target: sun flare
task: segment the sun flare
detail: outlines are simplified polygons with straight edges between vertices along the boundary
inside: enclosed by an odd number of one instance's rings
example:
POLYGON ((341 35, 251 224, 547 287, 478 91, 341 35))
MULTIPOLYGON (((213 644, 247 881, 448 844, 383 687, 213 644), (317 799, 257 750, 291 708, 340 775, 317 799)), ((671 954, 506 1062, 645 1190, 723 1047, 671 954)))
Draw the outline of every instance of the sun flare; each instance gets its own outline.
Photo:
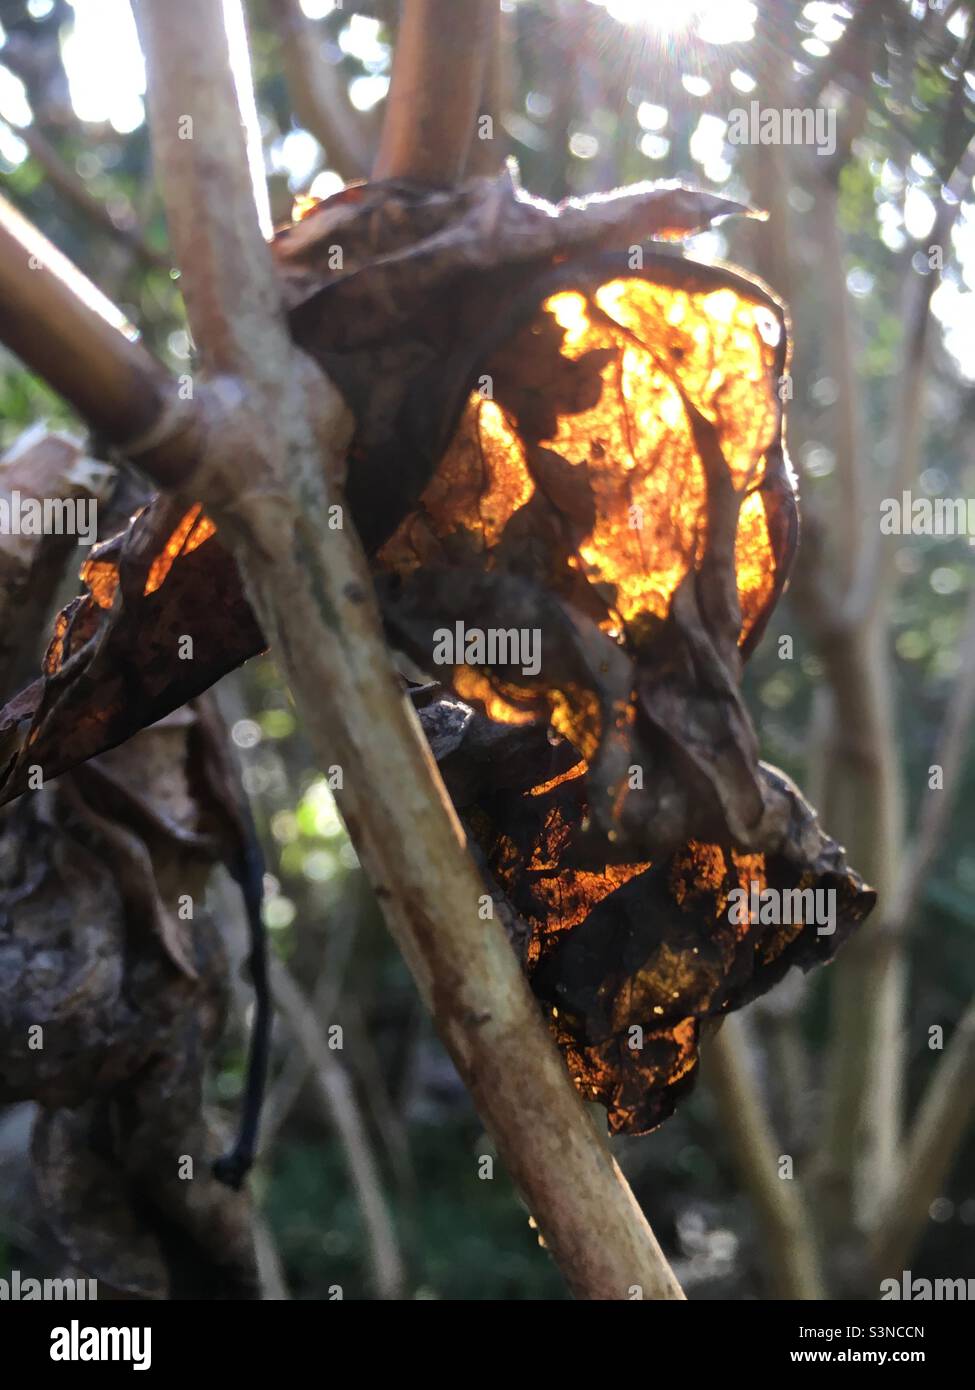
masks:
POLYGON ((751 0, 682 0, 592 0, 604 8, 609 15, 624 25, 645 30, 662 37, 693 36, 703 41, 718 44, 749 41, 754 35, 757 7, 751 0))

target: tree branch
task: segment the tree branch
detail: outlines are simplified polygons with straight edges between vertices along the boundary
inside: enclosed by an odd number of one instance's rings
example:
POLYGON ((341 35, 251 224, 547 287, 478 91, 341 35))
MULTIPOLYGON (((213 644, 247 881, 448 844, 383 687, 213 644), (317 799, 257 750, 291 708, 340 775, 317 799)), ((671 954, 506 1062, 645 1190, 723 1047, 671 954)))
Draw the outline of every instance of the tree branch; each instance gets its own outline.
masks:
MULTIPOLYGON (((804 499, 804 543, 791 595, 824 664, 828 711, 819 706, 821 815, 877 892, 881 906, 844 950, 831 973, 825 1114, 815 1168, 817 1221, 823 1229, 820 1245, 834 1275, 855 1284, 864 1258, 860 1230, 895 1183, 901 1128, 904 1062, 902 1039, 906 966, 899 954, 880 945, 882 915, 894 896, 903 841, 903 792, 894 736, 894 712, 883 613, 868 613, 858 597, 863 567, 854 563, 880 532, 874 512, 873 531, 864 508, 874 502, 864 475, 865 460, 855 402, 854 342, 843 265, 843 242, 837 226, 839 174, 867 112, 860 92, 856 92, 838 140, 836 155, 817 176, 814 235, 826 275, 824 327, 830 335, 821 352, 841 393, 832 411, 838 472, 828 515, 804 499)), ((776 178, 764 159, 759 162, 772 214, 767 236, 777 238, 764 272, 784 271, 782 285, 795 278, 793 238, 788 235, 787 167, 776 178)), ((855 43, 846 45, 844 67, 869 85, 870 34, 878 7, 858 11, 855 43)), ((769 33, 764 44, 770 59, 765 104, 785 108, 803 105, 795 80, 774 63, 775 36, 769 33)), ((804 422, 802 383, 797 391, 800 431, 804 422)), ((795 441, 796 421, 793 417, 789 440, 795 441)))
MULTIPOLYGON (((886 475, 874 504, 873 518, 875 522, 847 606, 849 622, 862 621, 881 608, 889 596, 895 580, 895 548, 879 530, 879 506, 882 496, 898 497, 910 487, 917 475, 925 421, 925 385, 932 339, 931 299, 940 279, 933 270, 922 276, 916 274, 910 290, 901 356, 892 403, 892 426, 887 449, 894 462, 893 476, 886 475)), ((961 152, 956 167, 945 180, 928 246, 938 246, 945 257, 966 193, 975 174, 975 138, 961 152)))
MULTIPOLYGON (((266 1099, 261 1121, 261 1151, 270 1152, 279 1131, 291 1112, 308 1079, 314 1060, 300 1050, 289 1053, 266 1099)), ((355 918, 351 917, 347 928, 336 938, 331 935, 324 949, 318 977, 309 995, 308 1006, 317 1022, 332 1017, 338 1004, 355 934, 355 918)))
POLYGON ((820 1300, 826 1296, 819 1266, 819 1259, 806 1206, 795 1180, 785 1180, 779 1176, 777 1143, 759 1097, 755 1079, 748 1065, 747 1046, 742 1020, 737 1016, 725 1016, 705 1055, 705 1076, 720 1111, 722 1132, 727 1135, 733 1162, 752 1201, 764 1238, 763 1254, 767 1255, 774 1281, 774 1296, 784 1299, 820 1300))
POLYGON ((129 249, 144 266, 169 271, 171 262, 167 254, 152 247, 146 242, 134 220, 130 222, 117 222, 102 202, 94 196, 82 178, 63 158, 54 145, 35 124, 13 128, 17 137, 24 142, 30 155, 40 166, 48 183, 93 225, 129 249))
POLYGON ((289 1301, 290 1295, 284 1274, 280 1257, 274 1237, 266 1219, 261 1213, 256 1213, 254 1219, 254 1241, 262 1301, 289 1301))
POLYGON ((975 1066, 975 999, 968 1006, 936 1068, 910 1132, 900 1178, 885 1207, 875 1230, 874 1261, 879 1275, 899 1273, 914 1248, 928 1218, 929 1208, 948 1174, 975 1108, 975 1089, 972 1085, 972 1073, 975 1066))
POLYGON ((0 196, 0 332, 6 345, 68 400, 72 407, 116 444, 144 433, 159 421, 173 387, 162 366, 134 339, 135 334, 115 307, 7 201, 0 196))
MULTIPOLYGON (((900 496, 915 478, 923 439, 923 399, 932 332, 930 304, 937 277, 930 273, 913 284, 896 400, 891 448, 896 460, 894 476, 881 483, 861 563, 843 607, 838 639, 822 648, 836 702, 835 737, 831 760, 832 799, 821 809, 878 892, 879 908, 840 959, 832 985, 836 1022, 830 1044, 823 1157, 826 1187, 840 1196, 841 1221, 872 1230, 898 1182, 903 1121, 904 1051, 907 963, 900 938, 904 911, 900 897, 905 838, 902 777, 894 739, 895 723, 885 609, 895 582, 894 549, 878 526, 880 495, 900 496)), ((963 193, 975 167, 974 141, 963 154, 940 203, 931 243, 947 248, 963 193)))
POLYGON ((922 804, 916 834, 905 858, 896 896, 886 920, 886 929, 898 933, 908 927, 919 905, 927 876, 942 846, 945 827, 957 798, 971 745, 971 731, 975 710, 975 592, 969 600, 965 629, 960 646, 961 668, 954 686, 934 756, 934 764, 943 769, 943 786, 938 790, 929 790, 922 804))
POLYGON ((402 1296, 404 1272, 394 1227, 382 1187, 378 1165, 346 1072, 330 1049, 317 1017, 293 977, 277 958, 271 958, 271 980, 275 999, 290 1030, 308 1062, 314 1084, 328 1111, 344 1152, 349 1173, 356 1192, 371 1251, 374 1280, 380 1297, 390 1299, 402 1296))
POLYGON ((281 64, 296 117, 301 126, 316 138, 325 150, 329 166, 337 171, 347 182, 365 178, 369 173, 378 136, 378 113, 358 113, 351 104, 337 65, 330 64, 322 57, 319 33, 314 22, 306 16, 297 0, 266 0, 268 13, 278 39, 281 64))
POLYGON ((405 0, 394 57, 392 78, 373 176, 377 178, 405 178, 436 185, 452 185, 463 175, 478 113, 497 0, 405 0))
POLYGON ((594 1130, 499 924, 477 918, 484 885, 464 847, 463 833, 389 658, 364 553, 350 529, 330 530, 325 523, 352 426, 335 388, 290 342, 267 245, 260 236, 248 176, 239 113, 217 6, 201 10, 195 0, 143 0, 138 9, 147 56, 152 134, 156 164, 194 336, 213 385, 196 391, 207 446, 191 485, 234 543, 257 616, 284 664, 317 759, 344 771, 338 805, 401 949, 452 1057, 571 1289, 581 1298, 626 1299, 636 1285, 647 1298, 681 1298, 681 1291, 627 1185, 594 1130), (192 113, 194 139, 179 139, 180 118, 192 113))
MULTIPOLYGON (((957 1028, 928 1085, 911 1128, 897 1184, 876 1217, 874 1241, 875 1260, 880 1273, 898 1271, 909 1256, 927 1220, 928 1210, 951 1166, 975 1108, 971 1076, 975 1058, 975 1004, 973 1000, 957 1028)), ((962 668, 952 694, 935 755, 935 763, 943 769, 944 781, 941 790, 929 792, 923 803, 916 835, 905 859, 896 897, 884 922, 885 933, 896 940, 906 933, 919 907, 926 879, 941 847, 944 829, 960 789, 975 710, 975 595, 969 603, 966 627, 961 646, 962 668)))
POLYGON ((515 16, 505 15, 497 4, 490 17, 489 28, 485 38, 486 53, 480 98, 475 120, 472 124, 470 148, 465 167, 467 176, 485 175, 494 176, 503 168, 508 146, 507 138, 502 122, 504 111, 510 107, 510 94, 508 87, 511 69, 510 55, 511 41, 511 26, 507 21, 515 16), (481 116, 490 116, 490 136, 480 129, 481 116))
MULTIPOLYGON (((821 811, 878 892, 881 908, 845 951, 831 982, 832 1029, 827 1052, 826 1112, 817 1171, 823 1200, 817 1206, 838 1277, 856 1276, 861 1257, 857 1226, 867 1220, 896 1179, 903 1106, 903 1011, 907 966, 897 952, 878 946, 882 919, 893 897, 903 839, 903 791, 894 738, 894 714, 882 613, 862 610, 854 597, 862 575, 856 559, 864 553, 864 528, 870 525, 864 455, 855 397, 854 344, 843 262, 844 244, 839 229, 838 178, 868 112, 865 98, 859 89, 852 96, 835 155, 822 172, 816 194, 816 238, 825 256, 831 374, 839 384, 840 398, 833 410, 837 474, 833 515, 812 517, 813 544, 795 588, 795 598, 825 663, 831 707, 822 759, 824 796, 821 811), (839 538, 827 549, 826 532, 839 538)), ((869 88, 871 45, 860 31, 866 16, 857 16, 857 40, 844 63, 869 88)))

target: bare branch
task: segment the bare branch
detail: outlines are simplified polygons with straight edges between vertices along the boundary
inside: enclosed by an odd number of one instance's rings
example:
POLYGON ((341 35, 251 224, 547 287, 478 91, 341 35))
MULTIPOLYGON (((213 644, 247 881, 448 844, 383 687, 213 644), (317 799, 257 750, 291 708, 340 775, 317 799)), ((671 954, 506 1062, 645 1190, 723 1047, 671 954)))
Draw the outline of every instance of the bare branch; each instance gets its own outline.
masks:
MULTIPOLYGON (((825 1186, 839 1201, 837 1227, 873 1226, 899 1180, 905 1064, 904 1048, 907 965, 900 937, 906 914, 903 900, 904 832, 903 784, 893 736, 895 724, 885 626, 885 606, 894 582, 894 548, 881 536, 877 510, 835 639, 822 648, 836 704, 830 800, 823 810, 878 891, 879 910, 843 956, 833 981, 834 1024, 829 1050, 827 1115, 822 1156, 825 1186)), ((936 275, 915 278, 903 349, 890 447, 895 459, 895 476, 880 484, 884 492, 898 497, 916 475, 923 440, 924 390, 933 330, 930 308, 936 275)), ((946 248, 975 162, 975 140, 968 145, 940 201, 931 243, 946 248)))
POLYGON ((340 1017, 346 1036, 351 1042, 349 1057, 353 1075, 363 1096, 374 1129, 380 1137, 391 1174, 398 1190, 407 1201, 415 1201, 417 1190, 416 1174, 411 1155, 407 1124, 394 1102, 372 1031, 368 1028, 357 999, 353 994, 345 999, 340 1017))
POLYGON ((825 753, 827 785, 822 813, 878 892, 878 909, 846 948, 831 978, 831 1027, 827 1055, 826 1114, 822 1132, 821 1163, 825 1222, 833 1227, 833 1240, 855 1239, 855 1221, 868 1219, 895 1182, 900 1135, 903 1080, 903 1015, 906 963, 883 935, 884 915, 895 896, 904 836, 903 786, 893 733, 895 725, 886 635, 878 621, 859 628, 844 627, 820 648, 831 693, 832 719, 825 753))
POLYGON ((325 521, 350 434, 350 421, 336 390, 289 342, 269 252, 257 226, 226 42, 215 6, 201 10, 195 0, 143 0, 140 8, 147 59, 154 149, 193 333, 208 370, 236 377, 196 394, 209 424, 206 451, 192 485, 233 541, 261 626, 281 655, 317 759, 344 769, 338 805, 392 930, 463 1079, 572 1290, 581 1297, 622 1299, 637 1285, 648 1298, 681 1298, 681 1291, 618 1168, 598 1140, 499 923, 478 920, 483 887, 419 727, 389 661, 364 553, 350 529, 330 530, 325 521), (194 139, 179 140, 179 121, 192 113, 194 139))
POLYGON ((392 78, 374 173, 375 178, 407 178, 431 184, 453 184, 463 175, 478 115, 496 0, 467 0, 461 5, 454 0, 404 0, 403 14, 397 39, 392 78))
MULTIPOLYGON (((356 919, 353 915, 337 936, 331 931, 324 951, 318 976, 310 995, 309 1006, 317 1020, 332 1018, 339 1000, 356 931, 356 919)), ((311 1062, 300 1049, 289 1054, 265 1101, 261 1122, 261 1150, 268 1152, 309 1077, 311 1062)))
POLYGON ((975 1003, 973 999, 955 1029, 950 1042, 937 1065, 909 1135, 900 1179, 876 1225, 874 1261, 880 1276, 900 1272, 924 1229, 931 1203, 940 1192, 975 1109, 975 1089, 972 1085, 972 1073, 975 1066, 975 1003))
POLYGON ((496 175, 503 166, 507 151, 507 139, 502 122, 503 113, 510 105, 509 85, 511 70, 511 54, 512 35, 509 21, 515 17, 504 13, 497 5, 490 18, 490 29, 486 37, 487 50, 481 95, 471 133, 471 145, 465 169, 467 176, 496 175), (490 118, 490 128, 481 130, 481 120, 485 117, 490 118))
POLYGON ((885 924, 888 931, 901 932, 909 926, 918 908, 927 876, 941 847, 945 829, 959 793, 966 759, 971 747, 971 731, 975 710, 975 593, 969 600, 965 629, 960 645, 960 667, 934 756, 933 763, 942 769, 943 779, 940 789, 929 791, 922 804, 915 838, 907 853, 898 886, 895 903, 891 905, 885 924))
POLYGON ((274 1237, 266 1219, 262 1214, 256 1213, 253 1221, 255 1250, 262 1301, 286 1301, 291 1298, 285 1278, 280 1257, 274 1237))
POLYGON ((162 366, 135 340, 135 332, 110 302, 7 201, 0 197, 0 335, 6 345, 71 403, 85 419, 116 444, 143 435, 160 421, 173 387, 162 366))
MULTIPOLYGON (((892 401, 892 424, 887 451, 894 461, 893 475, 881 482, 882 496, 900 497, 910 487, 917 474, 925 421, 925 386, 932 340, 931 299, 940 279, 933 270, 924 275, 915 275, 911 288, 899 368, 892 401)), ((875 499, 873 516, 877 523, 870 535, 870 544, 864 548, 863 561, 847 605, 849 622, 856 623, 883 606, 895 581, 895 549, 879 531, 879 496, 875 499)), ((962 152, 958 163, 945 184, 938 203, 935 224, 928 243, 946 253, 967 190, 975 173, 975 138, 962 152)))
POLYGON ((281 63, 297 120, 324 148, 330 168, 335 169, 347 182, 368 177, 379 132, 378 112, 360 113, 351 105, 340 71, 322 57, 319 33, 314 22, 306 16, 297 0, 267 0, 268 13, 278 38, 281 63))
POLYGON ((757 1085, 748 1063, 746 1038, 742 1021, 737 1015, 724 1018, 705 1055, 705 1076, 720 1111, 721 1133, 726 1135, 739 1176, 752 1201, 764 1237, 763 1250, 771 1267, 776 1298, 818 1300, 826 1297, 811 1222, 796 1180, 783 1180, 779 1174, 779 1155, 776 1140, 760 1099, 757 1085))
POLYGON ((378 1164, 347 1074, 330 1049, 317 1017, 294 979, 277 958, 271 958, 271 979, 274 996, 288 1027, 307 1059, 315 1086, 329 1112, 344 1153, 369 1240, 375 1285, 382 1298, 396 1298, 402 1294, 404 1272, 394 1227, 382 1187, 378 1164))
POLYGON ((83 179, 62 157, 56 148, 38 128, 35 124, 16 128, 15 134, 27 147, 29 154, 42 168, 47 182, 67 201, 96 227, 130 250, 136 258, 147 267, 169 271, 171 263, 167 254, 150 246, 134 222, 118 222, 99 199, 93 195, 83 179))
POLYGON ((814 215, 822 258, 823 290, 831 332, 830 353, 832 379, 838 383, 839 397, 831 412, 833 445, 836 458, 837 488, 841 501, 835 512, 837 536, 830 560, 831 581, 838 596, 846 597, 854 578, 857 554, 861 551, 864 522, 864 453, 856 385, 857 378, 846 271, 844 242, 839 223, 839 191, 836 183, 822 179, 816 191, 814 215))

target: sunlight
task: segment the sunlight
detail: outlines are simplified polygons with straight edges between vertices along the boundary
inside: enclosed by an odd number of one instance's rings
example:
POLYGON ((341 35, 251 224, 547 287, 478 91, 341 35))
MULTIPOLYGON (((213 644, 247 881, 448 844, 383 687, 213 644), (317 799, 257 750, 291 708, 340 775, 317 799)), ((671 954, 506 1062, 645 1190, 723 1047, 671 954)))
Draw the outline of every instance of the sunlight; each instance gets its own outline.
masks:
POLYGON ((715 44, 744 43, 753 39, 758 7, 750 0, 694 0, 690 3, 682 3, 678 0, 591 0, 606 10, 609 15, 624 25, 643 28, 661 37, 684 35, 693 36, 704 42, 715 44))
POLYGON ((130 133, 142 124, 145 114, 143 98, 145 87, 144 65, 131 10, 128 0, 72 0, 75 21, 62 38, 62 56, 73 108, 81 122, 108 123, 120 134, 130 133))
POLYGON ((245 19, 241 0, 223 0, 224 19, 228 43, 229 56, 244 132, 254 198, 261 230, 267 240, 273 236, 273 225, 265 169, 260 121, 257 109, 249 53, 245 19))
POLYGON ((621 23, 635 26, 640 25, 664 35, 685 31, 695 16, 692 7, 674 4, 671 0, 605 0, 605 8, 610 15, 621 23))

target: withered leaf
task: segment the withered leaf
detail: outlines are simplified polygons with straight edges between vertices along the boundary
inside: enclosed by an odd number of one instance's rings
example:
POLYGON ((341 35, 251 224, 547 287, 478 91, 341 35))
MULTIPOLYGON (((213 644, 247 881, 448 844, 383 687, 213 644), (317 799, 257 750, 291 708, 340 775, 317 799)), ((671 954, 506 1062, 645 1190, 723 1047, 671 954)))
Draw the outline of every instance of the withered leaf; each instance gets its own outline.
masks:
POLYGON ((119 743, 206 690, 220 677, 266 645, 245 597, 235 563, 197 507, 191 510, 159 497, 135 517, 127 531, 93 549, 82 571, 87 592, 59 614, 45 661, 45 675, 0 710, 0 800, 7 801, 27 788, 30 768, 40 767, 46 780, 119 743))
POLYGON ((481 373, 493 391, 471 393, 455 435, 415 508, 378 552, 379 588, 392 637, 421 668, 434 673, 435 634, 462 623, 476 630, 537 631, 541 658, 530 673, 517 660, 473 670, 461 649, 448 679, 457 694, 503 722, 545 719, 589 761, 590 810, 600 837, 612 832, 616 852, 657 856, 693 836, 732 833, 742 848, 773 843, 788 807, 756 774, 757 746, 738 692, 741 661, 758 639, 788 573, 798 532, 794 481, 782 448, 779 382, 788 360, 784 310, 764 287, 722 268, 698 266, 656 251, 641 274, 629 272, 624 258, 609 255, 547 273, 491 333, 501 341, 481 373))
MULTIPOLYGON (((346 488, 355 526, 370 552, 389 538, 426 487, 452 435, 485 358, 538 295, 528 286, 556 262, 607 245, 637 244, 648 238, 674 239, 707 228, 716 218, 747 210, 731 200, 672 184, 642 185, 553 207, 525 194, 509 173, 439 193, 388 182, 349 190, 276 239, 274 249, 295 339, 320 362, 346 395, 357 417, 346 488)), ((83 572, 88 593, 60 616, 47 660, 47 678, 15 696, 0 712, 0 803, 25 790, 28 768, 40 765, 48 778, 131 735, 207 687, 265 646, 230 556, 199 511, 158 498, 139 514, 127 532, 95 550, 83 572), (179 640, 193 639, 193 661, 179 659, 179 640)))
POLYGON ((83 1107, 77 1110, 40 1111, 33 1130, 32 1165, 38 1194, 49 1226, 68 1259, 107 1288, 132 1298, 165 1299, 169 1287, 161 1242, 137 1209, 136 1194, 120 1190, 120 1177, 116 1165, 99 1154, 93 1143, 91 1108, 83 1107))
POLYGON ((189 706, 27 798, 21 808, 5 810, 0 838, 0 1102, 37 1101, 34 1164, 45 1220, 68 1258, 112 1289, 133 1296, 254 1297, 256 1283, 248 1201, 217 1181, 210 1170, 222 1147, 204 1111, 203 1080, 226 1010, 227 962, 215 925, 204 908, 206 881, 215 863, 226 856, 220 833, 225 809, 212 805, 200 767, 205 724, 189 706), (192 920, 183 920, 176 908, 193 902, 192 920), (189 1160, 195 1165, 191 1180, 179 1168, 189 1160))
POLYGON ((611 1131, 641 1133, 664 1121, 696 1076, 701 1027, 768 991, 792 965, 805 969, 829 960, 872 908, 874 895, 847 866, 838 846, 825 835, 797 789, 777 770, 759 763, 759 775, 789 801, 792 830, 775 853, 742 853, 732 846, 691 841, 659 861, 620 863, 610 857, 612 846, 604 841, 600 863, 582 830, 588 813, 585 766, 564 739, 553 745, 540 727, 501 726, 428 687, 419 713, 433 750, 446 749, 440 766, 464 821, 513 917, 526 969, 580 1091, 606 1107, 611 1131), (750 892, 753 882, 762 890, 835 893, 835 930, 820 934, 805 899, 801 921, 762 924, 760 918, 739 924, 729 909, 729 893, 736 888, 750 892), (490 763, 480 753, 486 745, 495 751, 490 763))
POLYGON ((276 240, 274 248, 295 340, 320 363, 345 396, 356 418, 356 439, 349 470, 348 495, 358 531, 370 552, 387 539, 419 496, 448 445, 459 412, 484 359, 485 331, 504 322, 507 306, 517 304, 537 277, 558 262, 570 264, 604 248, 640 247, 650 239, 673 241, 704 229, 721 217, 749 210, 728 199, 671 183, 641 184, 552 206, 525 193, 510 169, 495 178, 476 178, 455 189, 435 191, 401 182, 378 182, 327 202, 276 240))
MULTIPOLYGON (((354 522, 369 551, 390 639, 445 690, 419 697, 422 722, 467 825, 493 895, 581 1090, 606 1105, 611 1129, 641 1131, 664 1119, 695 1073, 700 1027, 769 988, 787 968, 829 959, 874 901, 787 778, 759 761, 757 740, 740 695, 741 670, 785 584, 798 535, 795 484, 783 447, 779 384, 789 362, 786 311, 766 287, 727 268, 699 265, 661 247, 641 249, 642 260, 611 249, 697 230, 737 206, 676 188, 644 189, 556 209, 533 203, 503 178, 436 195, 398 184, 364 189, 325 204, 275 244, 294 335, 345 394, 357 421, 346 486, 354 522), (822 935, 813 920, 736 928, 727 911, 732 890, 755 883, 780 890, 836 892, 837 930, 822 935), (537 662, 512 648, 469 664, 462 649, 444 666, 434 659, 439 635, 461 625, 483 632, 538 634, 537 662)), ((86 567, 87 595, 60 617, 45 680, 0 714, 5 799, 23 789, 26 766, 40 762, 49 776, 120 740, 186 699, 263 645, 230 558, 205 517, 157 501, 86 567), (177 636, 194 634, 196 660, 177 661, 177 636)))

